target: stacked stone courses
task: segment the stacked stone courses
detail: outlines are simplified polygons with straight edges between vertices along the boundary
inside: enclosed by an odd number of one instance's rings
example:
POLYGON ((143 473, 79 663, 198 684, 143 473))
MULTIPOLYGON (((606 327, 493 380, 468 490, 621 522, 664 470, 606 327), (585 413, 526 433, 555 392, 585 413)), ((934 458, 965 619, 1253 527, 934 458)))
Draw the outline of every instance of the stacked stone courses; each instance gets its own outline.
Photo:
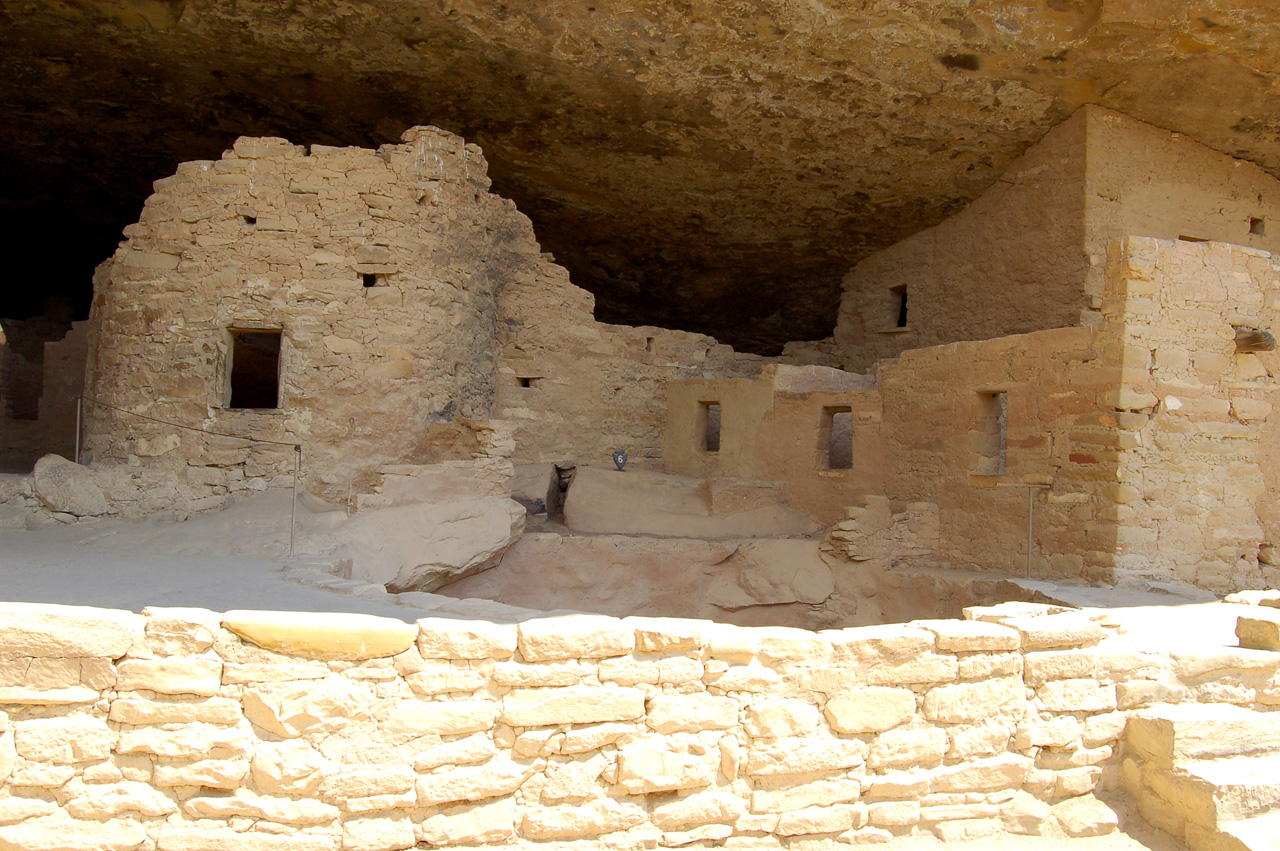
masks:
POLYGON ((488 192, 487 164, 479 147, 433 126, 406 130, 403 143, 374 150, 294 145, 279 138, 241 138, 220 160, 183 163, 173 176, 157 181, 138 223, 126 227, 120 250, 96 271, 86 386, 89 397, 127 413, 91 403, 85 428, 89 458, 160 471, 194 508, 213 507, 231 494, 291 484, 294 458, 289 450, 201 434, 214 432, 303 444, 305 484, 331 499, 367 489, 383 465, 421 461, 430 424, 460 417, 508 419, 515 424, 519 461, 607 460, 610 450, 625 447, 640 466, 658 464, 667 379, 758 371, 760 358, 741 355, 705 336, 661 329, 603 325, 593 319, 594 300, 540 249, 529 221, 510 201, 488 192), (234 331, 279 331, 279 408, 236 409, 228 397, 234 331))
POLYGON ((742 628, 700 621, 565 614, 512 623, 433 617, 410 624, 370 616, 148 609, 142 613, 9 602, 0 612, 0 849, 157 849, 161 851, 385 851, 421 846, 600 841, 621 849, 728 840, 751 847, 808 847, 807 840, 864 842, 927 831, 952 841, 1006 831, 1038 833, 1055 812, 1119 781, 1118 746, 1130 711, 1160 701, 1227 702, 1265 710, 1280 704, 1279 654, 1235 649, 1199 656, 1151 652, 1114 642, 1105 616, 1018 603, 968 611, 971 621, 936 621, 814 632, 788 628, 742 628))

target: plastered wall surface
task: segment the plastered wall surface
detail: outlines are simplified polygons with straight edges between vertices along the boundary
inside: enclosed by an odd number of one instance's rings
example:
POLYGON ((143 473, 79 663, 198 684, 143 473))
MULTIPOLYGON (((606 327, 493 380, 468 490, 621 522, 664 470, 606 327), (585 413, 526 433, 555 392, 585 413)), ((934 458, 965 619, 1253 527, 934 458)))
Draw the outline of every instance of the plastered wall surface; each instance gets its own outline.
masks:
MULTIPOLYGON (((1090 104, 1045 136, 992 189, 954 217, 861 262, 848 276, 834 340, 833 362, 847 369, 862 370, 879 358, 893 357, 905 349, 1099 322, 1108 244, 1129 235, 1221 241, 1274 251, 1280 249, 1280 183, 1253 165, 1212 150, 1180 136, 1090 104), (897 297, 891 290, 907 288, 908 318, 905 331, 896 328, 897 297)), ((796 348, 796 357, 814 355, 808 348, 796 348)))
MULTIPOLYGON (((591 318, 592 302, 538 247, 529 222, 510 202, 491 194, 480 149, 436 128, 414 128, 401 144, 372 150, 296 146, 280 139, 241 139, 220 161, 187 163, 161 182, 115 257, 99 269, 91 326, 89 387, 100 402, 190 427, 303 444, 306 486, 330 498, 366 489, 384 464, 421 462, 428 425, 455 417, 507 417, 516 423, 520 461, 573 461, 624 447, 644 465, 659 455, 663 379, 719 368, 753 370, 755 362, 696 334, 600 325, 591 318), (228 394, 232 331, 266 329, 281 332, 279 410, 233 409, 228 394)), ((91 457, 169 470, 218 499, 226 493, 283 484, 292 477, 292 451, 212 438, 99 408, 94 407, 85 430, 91 457)))
POLYGON ((824 367, 809 368, 772 365, 765 367, 761 380, 726 380, 700 379, 673 382, 669 385, 663 458, 666 471, 696 477, 731 477, 783 483, 786 502, 827 524, 844 519, 844 510, 863 494, 884 492, 885 458, 881 439, 882 395, 875 390, 875 378, 843 373, 824 367), (848 469, 831 469, 829 460, 831 411, 849 412, 852 424, 852 463, 848 469), (709 452, 705 447, 704 424, 700 406, 714 402, 721 406, 719 449, 709 452))
POLYGON ((490 843, 592 841, 626 849, 742 837, 766 847, 802 847, 806 838, 862 842, 927 831, 953 841, 1009 830, 1035 833, 1056 804, 1119 782, 1117 745, 1129 712, 1154 700, 1227 701, 1266 710, 1280 702, 1274 652, 1217 650, 1210 668, 1191 655, 1104 642, 1112 630, 1086 613, 1015 604, 973 612, 976 621, 930 621, 819 632, 782 628, 746 628, 671 619, 547 616, 516 623, 430 618, 412 624, 364 616, 151 609, 144 614, 32 604, 2 604, 0 613, 0 848, 154 848, 160 851, 390 851, 422 844, 444 847, 490 843))

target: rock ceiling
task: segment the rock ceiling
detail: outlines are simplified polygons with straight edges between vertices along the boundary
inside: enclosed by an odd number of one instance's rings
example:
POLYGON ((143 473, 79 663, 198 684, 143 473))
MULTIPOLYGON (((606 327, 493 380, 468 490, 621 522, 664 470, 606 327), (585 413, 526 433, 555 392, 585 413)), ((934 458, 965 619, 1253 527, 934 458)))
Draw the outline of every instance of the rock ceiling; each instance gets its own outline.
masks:
MULTIPOLYGON (((0 210, 20 273, 42 275, 45 288, 85 287, 92 264, 111 251, 123 225, 135 220, 151 180, 169 174, 178 161, 215 157, 240 134, 278 135, 306 143, 374 145, 393 140, 410 124, 436 123, 484 146, 497 192, 512 198, 533 219, 541 241, 597 299, 600 319, 701 330, 746 349, 773 352, 783 341, 829 334, 842 272, 867 253, 937 221, 981 193, 1019 153, 1084 102, 1100 103, 1280 173, 1280 5, 1271 0, 1030 0, 543 0, 511 3, 444 0, 0 0, 0 210), (32 239, 55 230, 55 252, 31 259, 32 239)), ((13 305, 30 285, 11 278, 6 288, 13 305)))

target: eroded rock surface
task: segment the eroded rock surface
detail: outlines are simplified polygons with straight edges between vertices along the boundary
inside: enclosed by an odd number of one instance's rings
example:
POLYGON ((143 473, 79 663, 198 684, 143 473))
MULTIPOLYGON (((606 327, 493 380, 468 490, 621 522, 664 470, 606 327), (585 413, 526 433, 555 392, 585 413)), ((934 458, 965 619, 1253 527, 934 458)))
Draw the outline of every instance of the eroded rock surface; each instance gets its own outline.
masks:
POLYGON ((434 122, 484 146, 498 193, 513 198, 534 220, 541 240, 600 301, 599 318, 704 330, 740 348, 772 351, 788 340, 824 337, 834 320, 839 278, 856 260, 952 213, 992 183, 1014 157, 1084 103, 1100 103, 1268 168, 1280 169, 1280 9, 1263 0, 1185 4, 1139 0, 1045 0, 1023 5, 881 0, 849 5, 760 0, 736 4, 584 4, 561 1, 508 7, 469 0, 438 6, 402 0, 282 8, 269 0, 217 3, 82 0, 69 4, 8 3, 0 16, 3 183, 1 214, 28 229, 48 229, 50 214, 74 226, 87 248, 78 285, 135 216, 152 180, 182 161, 216 156, 238 135, 278 135, 309 143, 368 145, 395 140, 407 126, 434 122))

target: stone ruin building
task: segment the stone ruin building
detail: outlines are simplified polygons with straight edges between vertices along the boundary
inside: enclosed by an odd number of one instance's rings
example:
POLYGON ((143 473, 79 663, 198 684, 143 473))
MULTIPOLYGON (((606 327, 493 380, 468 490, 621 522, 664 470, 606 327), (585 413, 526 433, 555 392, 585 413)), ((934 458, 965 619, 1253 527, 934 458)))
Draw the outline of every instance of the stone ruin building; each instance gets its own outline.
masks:
POLYGON ((1115 831, 1124 806, 1195 851, 1270 849, 1280 822, 1280 616, 1280 460, 1275 451, 1280 295, 1280 182, 1261 168, 1103 107, 1085 105, 1048 133, 969 206, 850 268, 831 338, 789 342, 777 356, 740 352, 700 333, 598 322, 593 298, 541 247, 529 218, 491 189, 484 150, 443 129, 418 125, 377 150, 242 136, 219 160, 187 162, 159 182, 114 255, 96 269, 91 315, 56 344, 13 322, 0 339, 0 373, 42 374, 42 398, 6 397, 5 449, 45 453, 30 476, 0 477, 0 528, 78 526, 158 515, 198 519, 236 502, 290 491, 299 551, 282 555, 290 580, 418 610, 419 618, 163 607, 132 611, 0 602, 0 849, 371 851, 472 846, 808 849, 932 836, 953 843, 1005 834, 1095 836, 1115 831), (1175 636, 1103 608, 1074 608, 1080 592, 1230 595, 1195 623, 1212 634, 1175 636))

